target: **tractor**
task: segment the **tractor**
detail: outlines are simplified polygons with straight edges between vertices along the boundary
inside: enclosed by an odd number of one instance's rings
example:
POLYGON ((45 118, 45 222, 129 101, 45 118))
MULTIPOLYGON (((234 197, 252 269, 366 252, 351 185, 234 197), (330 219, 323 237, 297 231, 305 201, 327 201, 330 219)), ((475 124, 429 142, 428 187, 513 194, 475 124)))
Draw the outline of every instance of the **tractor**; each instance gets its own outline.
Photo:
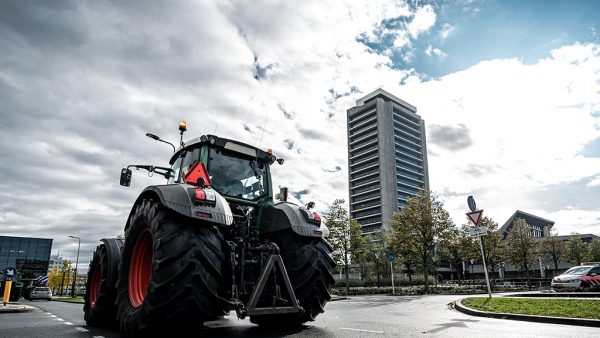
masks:
POLYGON ((156 140, 173 145, 174 152, 167 167, 148 165, 130 165, 121 170, 120 185, 129 187, 132 179, 132 169, 141 170, 164 177, 166 184, 149 186, 138 196, 128 216, 123 236, 101 239, 90 262, 85 297, 84 312, 86 323, 91 326, 118 328, 122 334, 129 336, 159 334, 165 330, 170 334, 195 332, 204 322, 216 320, 234 311, 239 319, 249 318, 252 323, 264 326, 298 326, 315 319, 324 309, 334 282, 335 263, 332 257, 332 248, 325 238, 319 215, 312 210, 314 202, 301 206, 287 201, 287 188, 283 188, 274 196, 270 168, 274 163, 283 164, 270 150, 265 151, 241 142, 212 135, 205 135, 182 142, 188 124, 182 121, 179 126, 180 136, 179 148, 153 134, 145 134, 156 140))

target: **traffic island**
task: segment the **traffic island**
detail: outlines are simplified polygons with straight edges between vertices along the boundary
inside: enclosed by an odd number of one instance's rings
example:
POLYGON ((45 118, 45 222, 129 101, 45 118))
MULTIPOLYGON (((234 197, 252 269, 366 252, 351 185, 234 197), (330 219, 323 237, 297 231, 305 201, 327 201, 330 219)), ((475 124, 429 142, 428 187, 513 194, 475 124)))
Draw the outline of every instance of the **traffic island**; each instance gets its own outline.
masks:
POLYGON ((38 309, 32 306, 26 305, 19 303, 10 302, 5 305, 0 304, 0 313, 7 313, 26 312, 35 310, 38 309))
MULTIPOLYGON (((540 323, 562 324, 567 325, 589 326, 596 327, 600 327, 600 319, 580 318, 560 317, 513 313, 499 312, 483 311, 472 308, 465 305, 464 301, 470 298, 466 298, 450 303, 450 306, 463 313, 473 316, 493 318, 519 320, 540 323)), ((511 298, 503 298, 507 300, 511 298)))

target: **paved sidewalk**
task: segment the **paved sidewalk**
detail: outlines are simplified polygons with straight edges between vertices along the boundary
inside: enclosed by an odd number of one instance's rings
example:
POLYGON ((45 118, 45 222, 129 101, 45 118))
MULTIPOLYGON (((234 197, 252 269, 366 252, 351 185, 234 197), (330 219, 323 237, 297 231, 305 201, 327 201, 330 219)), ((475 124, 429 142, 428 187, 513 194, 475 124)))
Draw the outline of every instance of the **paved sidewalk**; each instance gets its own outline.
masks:
POLYGON ((35 307, 19 303, 20 302, 10 302, 5 305, 4 306, 1 302, 0 305, 0 313, 7 313, 24 312, 36 310, 37 308, 35 307))

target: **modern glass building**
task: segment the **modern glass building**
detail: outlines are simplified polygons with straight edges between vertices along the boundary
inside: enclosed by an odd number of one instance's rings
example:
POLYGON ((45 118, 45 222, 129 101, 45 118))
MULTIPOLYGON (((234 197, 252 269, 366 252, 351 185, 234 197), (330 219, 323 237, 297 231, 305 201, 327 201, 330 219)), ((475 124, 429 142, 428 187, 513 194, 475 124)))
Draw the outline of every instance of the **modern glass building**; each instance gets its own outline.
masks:
MULTIPOLYGON (((19 279, 34 279, 38 277, 47 275, 50 255, 53 240, 49 239, 18 237, 0 236, 0 271, 4 271, 6 268, 13 267, 17 269, 19 275, 19 279)), ((4 278, 2 273, 2 279, 4 278)))
POLYGON ((350 213, 362 226, 363 234, 377 231, 382 227, 388 227, 393 214, 406 204, 407 200, 418 193, 422 189, 429 190, 426 142, 424 121, 416 113, 416 107, 379 88, 372 93, 358 100, 356 106, 347 110, 349 189, 350 213))

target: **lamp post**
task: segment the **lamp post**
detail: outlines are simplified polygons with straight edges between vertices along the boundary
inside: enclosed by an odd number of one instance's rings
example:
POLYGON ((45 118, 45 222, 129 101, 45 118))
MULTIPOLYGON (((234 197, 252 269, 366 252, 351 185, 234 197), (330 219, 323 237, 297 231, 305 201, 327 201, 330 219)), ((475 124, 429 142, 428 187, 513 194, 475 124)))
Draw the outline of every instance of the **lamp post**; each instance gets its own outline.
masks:
POLYGON ((75 236, 67 236, 74 239, 78 239, 78 249, 77 254, 76 263, 74 271, 74 276, 72 284, 71 296, 74 298, 75 296, 75 286, 77 275, 77 270, 78 262, 80 247, 80 238, 75 236))

